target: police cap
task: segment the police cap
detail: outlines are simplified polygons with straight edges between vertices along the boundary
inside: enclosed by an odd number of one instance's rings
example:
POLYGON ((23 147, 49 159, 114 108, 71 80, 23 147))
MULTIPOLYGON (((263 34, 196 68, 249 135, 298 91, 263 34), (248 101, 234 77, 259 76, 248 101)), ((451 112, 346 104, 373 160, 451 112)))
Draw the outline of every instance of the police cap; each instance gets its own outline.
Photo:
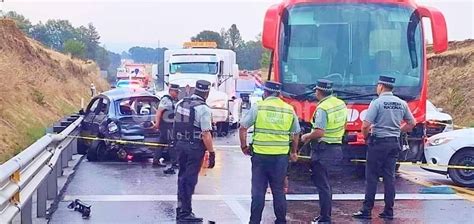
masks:
POLYGON ((328 80, 323 79, 319 79, 317 82, 316 86, 312 89, 315 90, 319 90, 327 92, 332 92, 333 88, 333 82, 328 80))
POLYGON ((180 92, 179 85, 177 84, 170 84, 169 86, 169 90, 172 90, 180 92))
POLYGON ((382 84, 386 85, 391 86, 393 87, 395 83, 396 79, 392 77, 386 76, 380 76, 379 79, 378 83, 381 84, 382 84))
POLYGON ((210 88, 211 83, 205 80, 199 80, 196 82, 196 86, 195 90, 198 91, 203 92, 207 92, 211 89, 210 88))
POLYGON ((264 90, 270 92, 280 92, 281 90, 281 83, 272 81, 266 81, 263 87, 264 90))

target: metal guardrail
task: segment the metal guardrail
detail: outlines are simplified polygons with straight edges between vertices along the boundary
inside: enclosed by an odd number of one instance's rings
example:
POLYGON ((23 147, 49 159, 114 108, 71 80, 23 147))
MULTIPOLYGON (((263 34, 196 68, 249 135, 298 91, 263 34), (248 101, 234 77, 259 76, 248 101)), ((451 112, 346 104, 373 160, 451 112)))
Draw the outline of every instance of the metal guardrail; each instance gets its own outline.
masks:
POLYGON ((63 175, 63 168, 67 167, 68 163, 77 152, 77 139, 66 137, 70 135, 75 135, 79 132, 78 128, 84 118, 75 114, 59 122, 59 126, 53 127, 53 132, 60 132, 56 134, 47 134, 41 138, 17 155, 0 166, 0 223, 10 223, 21 212, 21 223, 32 223, 32 197, 35 192, 37 193, 37 217, 46 217, 47 211, 47 200, 54 200, 58 195, 58 177, 63 175))

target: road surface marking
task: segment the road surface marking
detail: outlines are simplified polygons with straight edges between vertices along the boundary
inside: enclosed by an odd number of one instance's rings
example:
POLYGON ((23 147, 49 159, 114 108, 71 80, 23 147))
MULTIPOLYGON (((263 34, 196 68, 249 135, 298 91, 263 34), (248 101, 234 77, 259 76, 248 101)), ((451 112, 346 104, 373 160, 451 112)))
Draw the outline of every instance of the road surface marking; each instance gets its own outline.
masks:
MULTIPOLYGON (((133 201, 176 201, 177 199, 176 195, 65 195, 63 201, 71 201, 77 199, 85 201, 98 201, 111 202, 118 201, 116 202, 133 201)), ((396 194, 396 200, 463 200, 463 198, 456 194, 396 194)), ((193 200, 200 201, 247 201, 251 200, 251 195, 193 195, 193 200)), ((319 198, 317 194, 288 194, 286 197, 288 201, 309 201, 318 200, 319 198)), ((364 200, 365 194, 333 194, 333 200, 338 201, 355 201, 364 200)), ((266 201, 272 201, 273 199, 271 194, 266 194, 266 201)), ((376 200, 383 200, 383 194, 376 194, 376 200)))
POLYGON ((214 148, 236 148, 240 149, 240 146, 238 145, 214 145, 214 148))
POLYGON ((418 184, 425 186, 425 187, 438 186, 442 185, 450 187, 456 191, 458 195, 462 197, 467 200, 472 201, 474 202, 474 191, 457 186, 446 184, 442 184, 438 182, 430 180, 429 181, 420 179, 420 175, 413 174, 411 171, 407 171, 399 170, 399 172, 403 174, 402 176, 403 178, 412 182, 418 184))
POLYGON ((225 200, 225 202, 227 205, 234 213, 239 219, 241 222, 242 223, 249 223, 250 214, 248 211, 248 209, 246 209, 236 200, 225 200))

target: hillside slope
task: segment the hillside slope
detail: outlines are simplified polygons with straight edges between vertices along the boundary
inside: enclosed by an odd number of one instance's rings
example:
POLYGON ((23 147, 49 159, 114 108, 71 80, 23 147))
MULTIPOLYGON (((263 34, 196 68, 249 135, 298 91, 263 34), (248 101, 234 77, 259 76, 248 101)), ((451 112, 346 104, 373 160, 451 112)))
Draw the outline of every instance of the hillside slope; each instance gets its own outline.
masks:
POLYGON ((80 60, 73 60, 67 56, 45 48, 37 42, 26 37, 15 25, 14 21, 1 19, 0 24, 0 154, 0 163, 23 149, 44 134, 44 129, 63 116, 79 109, 82 97, 86 103, 89 98, 89 86, 92 81, 99 91, 107 88, 106 81, 100 78, 97 66, 91 63, 88 64, 80 60))
POLYGON ((445 112, 449 113, 453 116, 455 124, 465 126, 474 126, 474 40, 470 40, 449 42, 449 48, 447 52, 437 55, 431 53, 428 55, 429 77, 429 98, 436 105, 443 108, 445 112))

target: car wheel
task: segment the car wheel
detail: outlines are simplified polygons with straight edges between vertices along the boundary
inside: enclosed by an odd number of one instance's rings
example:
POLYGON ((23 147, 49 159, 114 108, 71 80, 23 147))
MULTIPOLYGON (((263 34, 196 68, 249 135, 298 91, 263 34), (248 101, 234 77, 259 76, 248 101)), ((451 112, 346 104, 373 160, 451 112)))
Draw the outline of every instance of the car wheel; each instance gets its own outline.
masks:
MULTIPOLYGON (((448 171, 450 178, 458 185, 460 185, 466 187, 474 187, 474 170, 470 169, 454 169, 450 168, 448 171)), ((474 149, 462 149, 454 154, 449 163, 451 165, 465 166, 474 167, 474 149)))
POLYGON ((217 135, 220 137, 224 137, 228 135, 229 129, 229 123, 225 122, 221 122, 216 124, 217 128, 217 135))
POLYGON ((86 155, 87 153, 87 146, 85 145, 83 140, 79 139, 77 141, 77 153, 81 155, 86 155))
POLYGON ((97 141, 97 143, 93 143, 91 147, 87 152, 87 159, 92 162, 97 161, 102 161, 106 159, 106 148, 105 143, 101 141, 97 141))

